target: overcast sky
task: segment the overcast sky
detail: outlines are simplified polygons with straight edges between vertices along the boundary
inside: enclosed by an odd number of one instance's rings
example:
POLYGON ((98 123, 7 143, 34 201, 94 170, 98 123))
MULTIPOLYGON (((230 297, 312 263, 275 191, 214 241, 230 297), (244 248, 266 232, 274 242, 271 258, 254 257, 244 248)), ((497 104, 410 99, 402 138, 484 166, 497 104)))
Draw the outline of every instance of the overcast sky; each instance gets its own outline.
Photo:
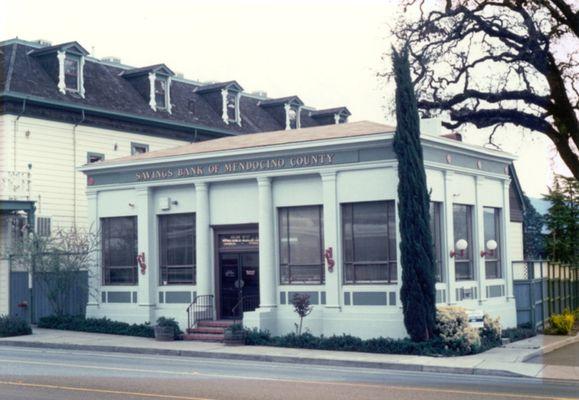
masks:
MULTIPOLYGON (((352 113, 351 121, 364 120, 393 123, 392 118, 386 115, 384 108, 392 99, 393 91, 377 78, 376 74, 386 68, 382 55, 390 46, 388 30, 397 18, 396 1, 351 0, 347 1, 298 0, 286 1, 165 0, 161 1, 3 0, 0 12, 0 40, 18 37, 25 40, 44 39, 56 43, 76 40, 95 57, 117 56, 126 64, 136 66, 164 63, 187 78, 203 81, 237 80, 247 91, 265 91, 271 98, 297 94, 308 106, 322 108, 346 105, 352 113)), ((530 196, 537 197, 544 193, 552 175, 552 150, 540 134, 523 133, 511 127, 508 131, 499 133, 496 142, 505 150, 518 155, 516 167, 525 192, 530 196)), ((470 127, 462 131, 467 142, 483 144, 488 135, 470 127)))

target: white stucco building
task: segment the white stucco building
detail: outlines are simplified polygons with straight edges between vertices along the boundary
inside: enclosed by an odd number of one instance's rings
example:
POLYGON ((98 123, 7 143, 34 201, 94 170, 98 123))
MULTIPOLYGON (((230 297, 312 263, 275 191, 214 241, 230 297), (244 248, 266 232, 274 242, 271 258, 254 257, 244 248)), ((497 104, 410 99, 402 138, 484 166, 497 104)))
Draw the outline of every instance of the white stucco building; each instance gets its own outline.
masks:
MULTIPOLYGON (((293 331, 297 319, 290 302, 296 293, 308 293, 314 308, 304 325, 313 333, 326 335, 346 333, 365 338, 381 336, 405 337, 400 297, 401 275, 397 213, 397 161, 392 146, 394 128, 367 121, 222 138, 88 165, 80 169, 88 176, 88 222, 102 233, 102 251, 91 275, 91 286, 99 293, 88 302, 87 315, 131 322, 155 321, 160 315, 174 317, 186 326, 190 304, 196 311, 193 320, 203 317, 213 319, 242 318, 245 326, 266 329, 277 335, 293 331)), ((455 304, 500 316, 505 328, 517 325, 511 271, 513 230, 510 200, 510 167, 514 158, 509 154, 469 145, 453 139, 422 135, 428 187, 431 192, 431 228, 434 235, 437 272, 436 292, 438 304, 455 304)))

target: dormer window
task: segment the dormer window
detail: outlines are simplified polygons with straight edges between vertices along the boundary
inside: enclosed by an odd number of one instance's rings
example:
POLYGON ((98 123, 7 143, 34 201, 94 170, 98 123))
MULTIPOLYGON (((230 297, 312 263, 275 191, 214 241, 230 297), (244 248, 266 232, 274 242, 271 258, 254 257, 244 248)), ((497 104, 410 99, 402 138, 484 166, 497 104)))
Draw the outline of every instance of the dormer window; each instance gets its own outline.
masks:
POLYGON ((229 92, 227 94, 227 106, 226 104, 227 112, 227 116, 229 121, 232 122, 236 122, 237 120, 237 96, 235 93, 229 92))
POLYGON ((80 76, 79 71, 80 59, 76 58, 77 57, 66 56, 64 62, 64 81, 66 90, 78 92, 80 85, 80 76))
POLYGON ((157 76, 155 80, 155 101, 157 109, 166 109, 167 99, 167 78, 157 76))
POLYGON ((258 102, 259 106, 267 110, 274 119, 286 130, 301 128, 301 113, 304 103, 296 96, 291 96, 277 99, 268 99, 258 102))
POLYGON ((301 120, 300 116, 301 112, 301 104, 295 102, 285 103, 286 119, 286 130, 295 129, 299 129, 301 126, 301 120))

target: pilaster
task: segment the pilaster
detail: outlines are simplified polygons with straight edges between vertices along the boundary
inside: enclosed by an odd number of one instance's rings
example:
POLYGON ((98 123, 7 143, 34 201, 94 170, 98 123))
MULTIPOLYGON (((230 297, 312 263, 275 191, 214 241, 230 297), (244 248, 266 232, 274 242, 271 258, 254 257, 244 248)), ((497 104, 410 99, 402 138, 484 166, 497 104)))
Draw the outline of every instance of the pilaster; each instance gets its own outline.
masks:
POLYGON ((338 243, 339 239, 338 234, 338 213, 336 172, 321 173, 323 196, 323 207, 324 251, 331 249, 334 265, 331 272, 327 260, 325 260, 325 280, 326 302, 326 308, 340 308, 341 276, 341 263, 338 243))
POLYGON ((473 266, 477 283, 479 304, 482 304, 486 299, 485 281, 486 277, 485 258, 480 256, 481 251, 485 249, 484 237, 484 208, 481 202, 481 196, 486 178, 477 175, 475 178, 475 205, 473 223, 474 231, 473 244, 473 266))
POLYGON ((208 184, 204 183, 195 183, 196 203, 196 271, 197 295, 209 295, 214 294, 213 279, 213 270, 211 261, 210 230, 209 188, 208 184))
POLYGON ((276 266, 274 248, 275 248, 274 227, 274 213, 272 191, 272 182, 270 177, 261 177, 257 179, 258 187, 258 200, 259 246, 259 258, 260 270, 259 275, 260 297, 260 309, 270 309, 277 306, 277 291, 276 266))
POLYGON ((156 243, 155 214, 152 192, 149 188, 139 188, 135 190, 136 196, 137 223, 138 241, 138 254, 144 254, 146 268, 143 273, 141 266, 138 266, 138 303, 140 308, 147 309, 148 317, 149 321, 155 321, 154 310, 156 304, 158 284, 158 260, 155 243, 156 243))
POLYGON ((150 108, 155 111, 157 110, 156 103, 155 92, 155 88, 156 74, 152 72, 148 74, 149 84, 150 93, 148 94, 150 95, 149 104, 150 108))
MULTIPOLYGON (((101 249, 100 245, 96 252, 92 255, 92 258, 88 272, 88 279, 89 293, 87 307, 98 307, 101 300, 101 295, 100 297, 102 279, 101 270, 101 249)), ((100 226, 98 212, 98 193, 95 191, 87 191, 87 205, 88 217, 87 221, 90 232, 95 235, 100 241, 100 226)))
POLYGON ((509 246, 509 236, 508 232, 509 228, 510 216, 509 212, 510 208, 509 192, 511 180, 507 178, 503 182, 503 207, 500 214, 501 215, 500 238, 500 249, 502 273, 506 283, 505 286, 505 294, 508 301, 514 301, 513 282, 511 259, 511 254, 509 246))
POLYGON ((454 178, 454 173, 451 171, 444 171, 444 217, 444 230, 445 234, 443 236, 444 244, 443 248, 444 256, 448 262, 446 264, 447 268, 446 272, 447 282, 447 301, 450 305, 456 303, 456 290, 455 263, 454 258, 449 256, 451 250, 455 248, 454 240, 453 217, 453 208, 454 198, 452 188, 452 182, 454 178))
POLYGON ((57 56, 59 67, 58 84, 57 86, 59 90, 62 94, 66 94, 65 72, 65 63, 66 53, 63 51, 59 51, 57 52, 57 56))

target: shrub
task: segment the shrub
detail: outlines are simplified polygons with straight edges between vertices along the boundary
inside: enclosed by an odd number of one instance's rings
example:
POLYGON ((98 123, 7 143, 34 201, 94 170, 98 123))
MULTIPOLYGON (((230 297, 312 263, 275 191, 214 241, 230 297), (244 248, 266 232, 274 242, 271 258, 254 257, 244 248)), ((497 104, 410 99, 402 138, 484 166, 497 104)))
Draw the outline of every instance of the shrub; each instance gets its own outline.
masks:
POLYGON ((468 316, 465 309, 461 307, 438 307, 436 317, 436 331, 438 335, 447 348, 466 354, 475 353, 481 349, 481 338, 478 330, 470 326, 468 322, 468 316))
POLYGON ((502 344, 502 328, 500 322, 500 318, 498 317, 494 319, 489 316, 488 314, 484 314, 483 321, 483 326, 480 331, 481 343, 485 348, 489 348, 498 346, 502 344))
POLYGON ((149 323, 139 324, 129 324, 124 322, 114 321, 107 318, 86 318, 82 316, 58 316, 55 315, 41 318, 38 323, 39 328, 55 329, 99 333, 113 334, 129 336, 148 337, 154 337, 154 332, 153 328, 149 323))
POLYGON ((5 315, 0 316, 0 337, 5 337, 27 335, 31 334, 32 332, 31 328, 28 322, 19 318, 5 315))
POLYGON ((549 320, 550 327, 544 331, 548 334, 561 335, 568 335, 573 328, 575 321, 575 316, 570 310, 566 309, 560 314, 555 314, 550 317, 549 320))
POLYGON ((502 329, 501 338, 508 338, 512 344, 514 342, 536 336, 536 332, 532 328, 519 327, 515 328, 502 329))
POLYGON ((475 349, 462 347, 455 343, 444 341, 439 337, 423 342, 415 342, 409 339, 393 339, 380 337, 366 340, 349 335, 332 336, 326 337, 322 336, 318 337, 306 332, 300 335, 293 333, 282 336, 272 336, 268 331, 252 330, 246 330, 246 345, 256 345, 280 347, 343 351, 349 351, 388 354, 403 354, 433 356, 455 356, 471 354, 483 350, 482 345, 475 349))

